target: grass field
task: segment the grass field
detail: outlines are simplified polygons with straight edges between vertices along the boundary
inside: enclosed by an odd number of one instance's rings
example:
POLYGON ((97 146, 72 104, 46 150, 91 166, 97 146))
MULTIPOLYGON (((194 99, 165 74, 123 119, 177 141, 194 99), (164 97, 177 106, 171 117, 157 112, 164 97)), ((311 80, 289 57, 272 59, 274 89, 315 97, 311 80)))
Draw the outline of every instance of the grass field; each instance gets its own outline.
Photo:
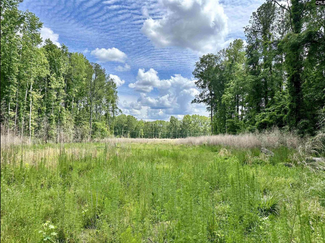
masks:
POLYGON ((274 156, 268 157, 255 148, 235 148, 201 145, 197 146, 163 143, 128 143, 124 144, 84 143, 84 144, 12 146, 1 151, 1 242, 120 242, 125 243, 150 242, 325 242, 325 173, 300 166, 290 166, 294 151, 285 147, 273 148, 274 156))

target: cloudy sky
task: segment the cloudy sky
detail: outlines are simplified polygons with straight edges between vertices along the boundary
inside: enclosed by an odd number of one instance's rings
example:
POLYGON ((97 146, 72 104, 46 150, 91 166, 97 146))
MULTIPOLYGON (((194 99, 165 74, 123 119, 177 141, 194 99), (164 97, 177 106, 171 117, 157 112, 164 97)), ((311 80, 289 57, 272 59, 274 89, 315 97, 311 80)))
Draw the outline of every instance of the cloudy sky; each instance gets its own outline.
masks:
POLYGON ((186 114, 193 114, 208 115, 203 104, 191 104, 191 100, 200 92, 195 86, 192 73, 195 63, 201 55, 208 53, 214 53, 225 47, 233 40, 237 38, 245 39, 243 29, 248 23, 251 14, 265 1, 260 0, 147 0, 26 0, 19 6, 23 10, 28 10, 36 14, 44 24, 41 33, 43 39, 49 38, 58 46, 65 44, 71 52, 82 52, 90 61, 100 63, 115 81, 118 87, 119 105, 124 114, 131 114, 139 119, 150 120, 168 120, 171 115, 181 118, 186 114))

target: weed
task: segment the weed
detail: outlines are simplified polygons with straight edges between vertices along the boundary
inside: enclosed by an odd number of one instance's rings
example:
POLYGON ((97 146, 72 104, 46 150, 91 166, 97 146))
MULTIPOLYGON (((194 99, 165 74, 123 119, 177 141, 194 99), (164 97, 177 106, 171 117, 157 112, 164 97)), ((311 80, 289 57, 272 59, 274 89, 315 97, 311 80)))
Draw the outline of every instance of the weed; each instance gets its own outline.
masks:
POLYGON ((52 243, 56 242, 56 241, 58 234, 56 231, 56 227, 49 221, 45 221, 47 222, 42 225, 42 230, 38 231, 40 232, 38 233, 42 235, 42 242, 52 242, 52 243))

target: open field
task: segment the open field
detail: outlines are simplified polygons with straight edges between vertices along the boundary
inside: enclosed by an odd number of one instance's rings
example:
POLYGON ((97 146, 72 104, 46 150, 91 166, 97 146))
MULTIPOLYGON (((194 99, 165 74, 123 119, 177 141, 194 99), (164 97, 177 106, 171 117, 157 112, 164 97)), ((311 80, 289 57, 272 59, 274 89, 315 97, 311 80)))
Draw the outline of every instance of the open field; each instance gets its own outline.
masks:
POLYGON ((148 139, 137 143, 116 140, 106 143, 91 143, 56 145, 31 145, 11 146, 1 150, 1 242, 207 242, 325 242, 325 172, 293 164, 295 150, 280 145, 270 148, 275 154, 271 158, 260 152, 259 146, 235 147, 204 145, 194 146, 186 144, 180 144, 179 140, 149 143, 148 139))

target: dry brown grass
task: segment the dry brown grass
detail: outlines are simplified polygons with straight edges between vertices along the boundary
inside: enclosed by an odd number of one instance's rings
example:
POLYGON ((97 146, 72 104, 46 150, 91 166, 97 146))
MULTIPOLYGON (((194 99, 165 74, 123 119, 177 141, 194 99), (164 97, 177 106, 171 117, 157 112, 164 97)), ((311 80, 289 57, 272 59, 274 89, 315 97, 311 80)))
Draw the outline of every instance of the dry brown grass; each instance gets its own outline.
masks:
POLYGON ((179 139, 158 139, 152 138, 154 139, 142 138, 105 138, 107 139, 94 140, 95 142, 99 142, 111 144, 116 144, 135 143, 160 143, 169 144, 174 143, 179 139))
POLYGON ((31 144, 31 142, 28 138, 24 137, 20 137, 15 135, 14 134, 9 132, 9 134, 2 134, 1 137, 1 148, 5 148, 12 145, 18 145, 27 144, 25 145, 31 144))
POLYGON ((227 134, 223 135, 205 136, 174 139, 157 139, 135 138, 110 138, 98 140, 94 140, 97 142, 102 142, 110 144, 140 143, 164 143, 173 144, 196 145, 218 145, 234 147, 239 148, 262 148, 260 147, 276 148, 281 146, 285 146, 291 148, 298 148, 305 141, 295 134, 286 132, 287 133, 282 132, 278 129, 274 129, 271 131, 260 133, 251 133, 236 135, 231 135, 227 134))
POLYGON ((70 158, 79 160, 87 156, 91 156, 92 158, 96 158, 100 152, 104 151, 102 148, 98 149, 97 147, 93 146, 81 147, 61 148, 60 146, 54 147, 45 147, 41 149, 28 149, 21 147, 17 147, 9 146, 2 150, 1 157, 1 162, 5 161, 10 164, 15 165, 20 165, 20 161, 23 161, 24 164, 28 166, 36 166, 42 161, 46 162, 46 166, 49 167, 56 166, 58 162, 59 157, 63 154, 70 158))
MULTIPOLYGON (((132 143, 154 143, 173 144, 196 145, 200 145, 204 144, 209 145, 217 145, 234 147, 239 148, 259 148, 263 147, 274 148, 281 146, 285 146, 291 148, 297 148, 303 144, 305 144, 303 140, 293 133, 284 133, 278 130, 279 129, 275 129, 269 132, 259 133, 251 133, 236 135, 227 135, 229 134, 222 135, 206 136, 196 137, 192 137, 176 139, 157 139, 135 138, 110 138, 93 140, 93 142, 97 142, 104 143, 112 145, 127 144, 132 143)), ((5 147, 12 145, 28 144, 32 143, 26 138, 21 138, 11 134, 7 135, 1 135, 1 144, 5 147)))
POLYGON ((274 129, 273 131, 261 133, 252 133, 236 135, 218 135, 212 136, 190 137, 186 138, 177 140, 177 144, 200 145, 204 144, 209 145, 218 145, 234 147, 239 148, 259 148, 263 147, 274 148, 282 146, 286 146, 290 148, 298 148, 303 142, 303 140, 293 133, 284 133, 278 130, 279 129, 274 129))

